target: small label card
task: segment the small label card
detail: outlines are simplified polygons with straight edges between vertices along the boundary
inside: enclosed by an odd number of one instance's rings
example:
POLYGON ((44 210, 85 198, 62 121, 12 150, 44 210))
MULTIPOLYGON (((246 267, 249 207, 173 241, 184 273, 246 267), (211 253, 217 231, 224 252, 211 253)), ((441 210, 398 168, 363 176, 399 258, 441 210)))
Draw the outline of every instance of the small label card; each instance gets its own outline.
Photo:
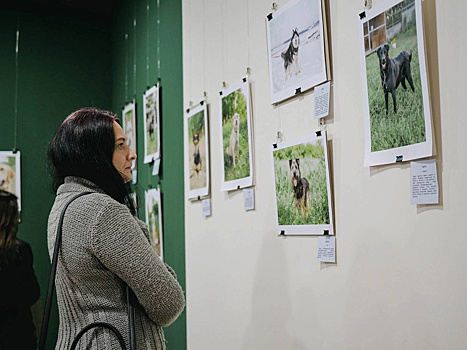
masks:
POLYGON ((429 159, 431 160, 415 161, 411 161, 411 197, 410 204, 439 204, 438 191, 438 183, 437 178, 436 159, 429 159))
POLYGON ((333 236, 322 236, 318 237, 318 248, 317 259, 318 261, 335 263, 335 237, 333 236))
POLYGON ((255 205, 254 188, 245 188, 244 190, 243 188, 244 200, 244 209, 245 211, 254 210, 255 205))
POLYGON ((207 198, 202 200, 202 215, 205 216, 210 216, 211 214, 211 202, 210 198, 207 198))
POLYGON ((314 88, 314 118, 319 119, 325 117, 329 114, 330 87, 330 82, 321 85, 314 88))
POLYGON ((159 170, 160 166, 161 158, 156 158, 154 162, 152 175, 157 175, 159 174, 159 170))

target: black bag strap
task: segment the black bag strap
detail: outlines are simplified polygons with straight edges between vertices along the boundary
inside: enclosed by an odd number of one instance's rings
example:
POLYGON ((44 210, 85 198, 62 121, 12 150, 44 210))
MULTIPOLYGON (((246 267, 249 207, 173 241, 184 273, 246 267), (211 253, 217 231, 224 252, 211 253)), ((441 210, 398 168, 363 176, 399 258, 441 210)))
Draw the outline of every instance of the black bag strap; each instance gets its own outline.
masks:
MULTIPOLYGON (((65 205, 61 213, 58 224, 55 243, 51 269, 45 306, 44 310, 40 337, 38 350, 45 350, 45 347, 48 330, 49 320, 55 284, 55 279, 58 261, 58 255, 62 237, 62 228, 65 212, 69 205, 76 199, 80 197, 95 192, 84 192, 76 195, 69 200, 65 205)), ((113 332, 117 337, 122 349, 126 350, 126 345, 120 332, 113 326, 107 323, 101 322, 96 322, 84 327, 76 336, 71 346, 71 350, 75 349, 81 337, 89 330, 98 327, 106 328, 113 332)), ((134 305, 133 307, 134 294, 127 284, 126 286, 127 292, 129 330, 130 350, 136 350, 135 322, 134 317, 134 305)))

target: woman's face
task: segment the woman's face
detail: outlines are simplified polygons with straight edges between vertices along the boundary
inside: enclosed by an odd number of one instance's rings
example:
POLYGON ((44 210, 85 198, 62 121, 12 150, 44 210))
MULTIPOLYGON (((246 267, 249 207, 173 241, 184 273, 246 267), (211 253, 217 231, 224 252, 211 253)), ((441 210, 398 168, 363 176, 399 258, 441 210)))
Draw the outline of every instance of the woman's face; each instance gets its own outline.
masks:
POLYGON ((113 126, 115 138, 115 147, 113 155, 113 163, 114 167, 118 170, 126 182, 130 181, 132 178, 132 173, 131 171, 133 162, 137 157, 136 153, 127 145, 127 139, 125 134, 122 128, 118 123, 114 121, 113 126))

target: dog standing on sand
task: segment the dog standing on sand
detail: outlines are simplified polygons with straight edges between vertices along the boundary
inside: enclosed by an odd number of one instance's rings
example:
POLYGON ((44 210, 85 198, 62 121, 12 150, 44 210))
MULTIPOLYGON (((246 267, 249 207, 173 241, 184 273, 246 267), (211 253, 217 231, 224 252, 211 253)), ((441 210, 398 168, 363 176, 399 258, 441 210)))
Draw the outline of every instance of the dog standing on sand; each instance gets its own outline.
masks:
POLYGON ((382 80, 382 86, 384 91, 386 111, 386 115, 388 115, 388 96, 391 92, 393 103, 394 113, 397 113, 396 92, 397 87, 401 84, 404 90, 408 90, 405 81, 406 79, 414 93, 414 87, 410 65, 412 57, 412 52, 402 51, 393 59, 389 58, 389 45, 385 44, 377 49, 377 53, 379 60, 381 80, 382 80))
POLYGON ((293 186, 293 198, 297 216, 298 214, 298 208, 300 207, 302 215, 303 221, 305 221, 306 215, 311 206, 310 193, 309 183, 307 179, 301 176, 300 163, 299 159, 289 159, 289 164, 292 184, 293 186))
POLYGON ((199 176, 200 171, 201 173, 201 157, 199 147, 200 136, 200 132, 199 130, 196 134, 193 129, 192 132, 192 141, 194 146, 193 159, 193 170, 196 175, 197 179, 199 176))
POLYGON ((300 43, 300 39, 297 27, 295 28, 292 35, 289 45, 286 51, 280 53, 284 63, 285 79, 287 81, 288 76, 292 77, 292 70, 296 76, 300 71, 298 64, 298 52, 300 43))
POLYGON ((232 130, 231 135, 229 140, 229 144, 226 149, 226 151, 227 155, 231 157, 233 164, 234 168, 236 166, 236 162, 237 154, 239 158, 239 131, 240 115, 236 112, 232 118, 232 130))

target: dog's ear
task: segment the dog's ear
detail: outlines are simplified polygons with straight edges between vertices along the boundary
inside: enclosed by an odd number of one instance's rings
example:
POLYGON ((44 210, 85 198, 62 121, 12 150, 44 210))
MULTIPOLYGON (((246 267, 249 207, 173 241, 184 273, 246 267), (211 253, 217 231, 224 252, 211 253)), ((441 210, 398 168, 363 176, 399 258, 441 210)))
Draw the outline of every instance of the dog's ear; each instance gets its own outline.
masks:
POLYGON ((13 170, 14 169, 9 168, 7 174, 9 182, 10 181, 14 178, 15 174, 13 170))
POLYGON ((377 55, 380 56, 381 52, 381 47, 379 47, 376 52, 377 52, 377 55))
POLYGON ((299 165, 299 161, 300 162, 298 158, 296 160, 297 165, 299 165))
POLYGON ((390 46, 387 44, 385 44, 384 46, 386 49, 388 53, 389 51, 390 46))
POLYGON ((289 159, 289 168, 291 168, 292 163, 292 159, 289 159))

